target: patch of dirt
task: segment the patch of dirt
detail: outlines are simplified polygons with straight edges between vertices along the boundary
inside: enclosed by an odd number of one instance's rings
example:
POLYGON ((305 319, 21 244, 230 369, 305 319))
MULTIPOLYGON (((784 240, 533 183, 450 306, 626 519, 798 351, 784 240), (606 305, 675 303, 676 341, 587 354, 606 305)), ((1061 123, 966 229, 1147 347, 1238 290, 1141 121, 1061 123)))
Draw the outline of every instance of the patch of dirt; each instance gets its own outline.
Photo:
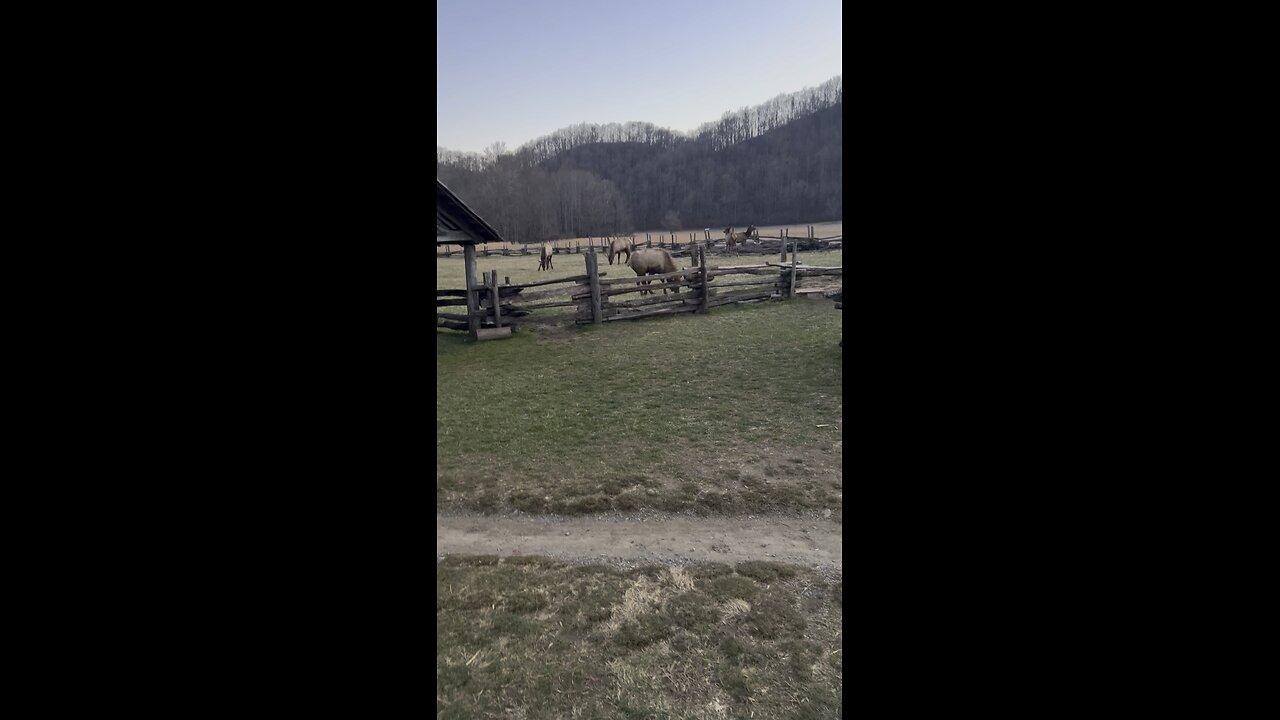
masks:
POLYGON ((453 554, 485 554, 502 556, 541 555, 569 561, 600 562, 632 567, 647 563, 683 565, 698 562, 735 563, 752 560, 771 560, 827 571, 822 574, 842 574, 842 524, 824 519, 820 515, 780 516, 699 517, 691 515, 653 513, 627 517, 616 515, 586 515, 582 516, 437 514, 437 559, 453 554))

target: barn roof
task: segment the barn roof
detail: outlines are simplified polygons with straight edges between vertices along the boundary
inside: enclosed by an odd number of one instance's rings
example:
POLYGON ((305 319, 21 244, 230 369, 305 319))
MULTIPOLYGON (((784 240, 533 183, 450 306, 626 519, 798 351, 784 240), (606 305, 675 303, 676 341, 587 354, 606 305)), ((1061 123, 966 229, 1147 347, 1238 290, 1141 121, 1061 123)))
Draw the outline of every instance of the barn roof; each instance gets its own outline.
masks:
POLYGON ((471 209, 442 182, 437 178, 437 244, 470 244, 494 242, 504 242, 500 235, 482 218, 471 209), (466 237, 459 236, 455 233, 463 233, 466 237))

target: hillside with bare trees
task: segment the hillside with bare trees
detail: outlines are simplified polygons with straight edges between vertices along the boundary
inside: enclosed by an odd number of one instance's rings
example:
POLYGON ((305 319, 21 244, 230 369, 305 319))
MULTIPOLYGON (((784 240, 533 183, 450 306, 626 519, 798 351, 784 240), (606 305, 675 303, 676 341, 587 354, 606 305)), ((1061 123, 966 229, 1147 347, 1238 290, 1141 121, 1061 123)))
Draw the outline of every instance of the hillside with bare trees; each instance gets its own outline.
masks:
POLYGON ((838 76, 815 88, 780 96, 759 105, 728 113, 688 135, 642 122, 573 125, 527 143, 512 153, 497 142, 480 155, 437 148, 437 177, 462 196, 510 242, 533 242, 558 237, 582 237, 651 228, 714 227, 813 222, 842 219, 842 79, 838 76))

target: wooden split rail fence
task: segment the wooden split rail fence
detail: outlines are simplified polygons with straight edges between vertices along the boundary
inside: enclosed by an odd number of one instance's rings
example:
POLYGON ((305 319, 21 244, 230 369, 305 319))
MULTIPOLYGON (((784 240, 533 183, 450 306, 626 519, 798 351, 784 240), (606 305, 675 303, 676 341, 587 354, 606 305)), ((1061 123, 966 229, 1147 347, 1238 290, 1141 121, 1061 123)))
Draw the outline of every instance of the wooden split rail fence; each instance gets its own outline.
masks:
POLYGON ((520 284, 498 283, 497 270, 483 273, 483 283, 474 283, 471 289, 437 289, 437 327, 469 331, 477 340, 509 335, 513 327, 528 324, 602 323, 679 313, 706 313, 710 308, 730 304, 779 300, 831 289, 823 282, 840 282, 843 268, 806 265, 796 261, 797 242, 791 241, 791 262, 785 262, 785 248, 778 263, 717 267, 706 265, 706 247, 696 247, 695 267, 658 275, 632 276, 628 267, 624 277, 608 277, 608 272, 599 270, 597 253, 592 250, 585 257, 587 274, 520 284), (813 287, 802 287, 804 279, 821 278, 813 287))
MULTIPOLYGON (((799 244, 801 250, 812 251, 827 249, 839 249, 842 245, 842 234, 825 237, 818 237, 813 226, 805 226, 805 237, 791 237, 789 228, 783 228, 778 236, 757 236, 758 243, 740 243, 732 250, 728 249, 723 235, 705 230, 701 233, 687 233, 688 237, 682 242, 676 238, 676 233, 655 236, 647 232, 643 241, 635 235, 620 234, 595 238, 589 237, 586 244, 577 241, 572 245, 553 245, 553 254, 583 254, 594 249, 599 252, 606 252, 611 241, 616 238, 629 238, 636 247, 656 247, 691 256, 696 254, 697 247, 705 247, 715 254, 768 254, 778 252, 782 242, 799 244)), ((520 256, 540 254, 541 243, 523 244, 518 248, 478 248, 475 254, 483 256, 520 256)), ((448 257, 463 252, 445 244, 443 251, 436 252, 439 257, 448 257)))

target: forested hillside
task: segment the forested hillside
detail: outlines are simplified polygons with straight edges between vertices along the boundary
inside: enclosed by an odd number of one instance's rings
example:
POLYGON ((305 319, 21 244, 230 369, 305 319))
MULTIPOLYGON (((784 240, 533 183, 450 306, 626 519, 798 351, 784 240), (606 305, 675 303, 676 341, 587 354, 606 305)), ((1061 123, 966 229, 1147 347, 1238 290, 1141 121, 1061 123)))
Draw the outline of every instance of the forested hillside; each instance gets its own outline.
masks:
POLYGON ((510 153, 499 143, 476 155, 437 148, 437 175, 511 242, 530 242, 557 237, 579 237, 654 228, 713 227, 779 224, 842 219, 842 81, 838 76, 818 87, 783 96, 705 124, 689 136, 646 123, 572 126, 533 141, 510 153))

